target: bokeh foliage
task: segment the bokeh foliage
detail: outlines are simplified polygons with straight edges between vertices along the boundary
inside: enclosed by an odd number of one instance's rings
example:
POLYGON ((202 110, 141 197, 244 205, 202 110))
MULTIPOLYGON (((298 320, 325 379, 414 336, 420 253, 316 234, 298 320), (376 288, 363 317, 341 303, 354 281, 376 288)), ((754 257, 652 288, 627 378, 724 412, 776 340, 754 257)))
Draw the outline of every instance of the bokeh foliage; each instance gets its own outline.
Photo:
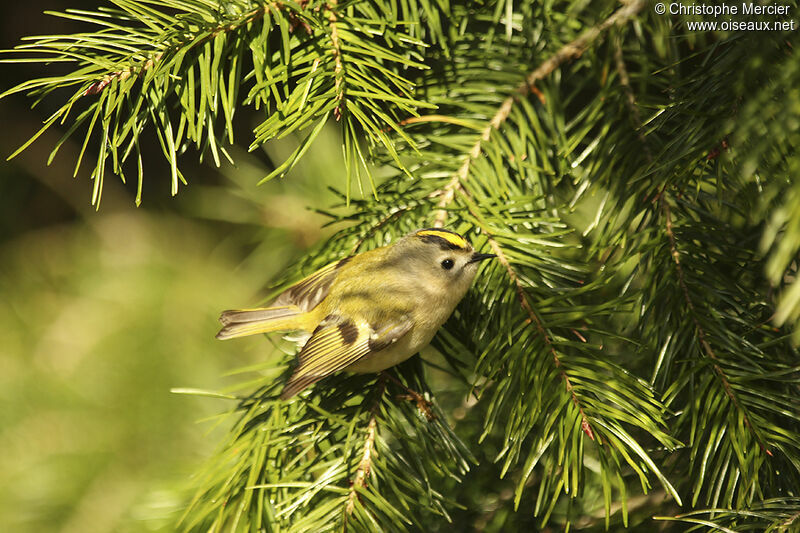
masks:
POLYGON ((138 174, 137 203, 146 171, 139 147, 141 134, 154 133, 167 161, 172 194, 186 174, 178 164, 191 145, 217 162, 235 140, 234 111, 250 106, 258 112, 251 149, 302 129, 297 145, 275 161, 266 179, 284 175, 315 154, 321 132, 336 128, 345 168, 339 180, 323 171, 309 183, 335 183, 339 193, 321 213, 337 230, 278 278, 279 287, 334 259, 389 242, 414 228, 441 224, 467 235, 479 249, 498 254, 434 341, 435 352, 402 365, 388 377, 335 376, 287 404, 274 398, 292 351, 276 340, 276 356, 250 369, 254 377, 224 395, 233 400, 232 429, 199 478, 180 525, 188 530, 365 531, 503 530, 539 527, 652 529, 655 516, 664 528, 774 528, 796 528, 800 461, 800 371, 792 332, 800 315, 797 147, 800 124, 800 76, 796 33, 689 33, 681 17, 657 16, 643 1, 613 2, 299 2, 168 0, 115 0, 113 9, 62 15, 100 26, 89 33, 38 38, 16 51, 77 64, 70 74, 30 81, 4 93, 32 92, 37 98, 69 90, 42 130, 64 121, 96 146, 92 201, 98 204, 106 168, 122 176, 129 155, 138 174), (436 399, 433 419, 404 401, 395 379, 436 399))

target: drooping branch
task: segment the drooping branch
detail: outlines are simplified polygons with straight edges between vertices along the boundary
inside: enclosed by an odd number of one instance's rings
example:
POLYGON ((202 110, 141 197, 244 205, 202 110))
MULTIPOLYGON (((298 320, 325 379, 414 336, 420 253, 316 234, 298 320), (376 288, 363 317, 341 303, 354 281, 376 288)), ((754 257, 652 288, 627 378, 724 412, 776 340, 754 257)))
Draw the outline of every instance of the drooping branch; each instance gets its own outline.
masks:
MULTIPOLYGON (((665 224, 665 232, 669 241, 670 254, 675 266, 678 284, 681 290, 684 302, 694 325, 697 338, 705 354, 711 361, 714 372, 720 381, 726 394, 737 410, 741 412, 746 426, 753 432, 761 449, 771 456, 772 454, 752 424, 747 412, 740 403, 724 371, 720 365, 719 359, 707 339, 707 334, 698 319, 698 314, 686 283, 684 273, 673 227, 671 209, 668 202, 666 192, 669 182, 667 181, 653 197, 653 202, 658 202, 665 224)), ((625 102, 630 114, 630 118, 648 163, 652 163, 654 159, 649 143, 641 130, 641 118, 623 56, 621 44, 616 41, 614 57, 620 83, 625 94, 625 102)))
POLYGON ((425 46, 403 30, 416 24, 416 10, 409 13, 413 21, 386 21, 367 4, 357 2, 343 10, 336 1, 313 5, 307 0, 290 3, 273 0, 237 2, 223 8, 210 2, 173 2, 160 7, 148 0, 127 0, 115 8, 93 12, 66 12, 57 15, 94 25, 94 32, 32 38, 33 42, 0 54, 26 54, 34 56, 11 61, 67 61, 77 64, 69 75, 36 79, 24 82, 0 94, 0 98, 23 92, 42 98, 66 87, 74 91, 38 132, 10 156, 16 156, 54 125, 67 122, 71 113, 79 113, 49 156, 52 161, 63 141, 86 126, 85 141, 74 170, 78 174, 84 154, 93 156, 93 205, 99 205, 106 168, 123 178, 132 158, 137 159, 138 189, 142 189, 144 170, 141 134, 152 129, 170 166, 171 194, 177 194, 179 182, 187 183, 177 161, 192 143, 202 156, 209 152, 218 166, 222 155, 233 162, 222 143, 234 143, 233 116, 240 105, 266 109, 264 120, 255 127, 251 149, 294 132, 306 132, 301 145, 261 181, 284 175, 304 156, 332 114, 337 120, 350 110, 344 129, 347 137, 343 147, 348 173, 347 182, 361 175, 361 167, 373 182, 362 146, 365 134, 392 154, 396 164, 402 165, 391 138, 380 130, 386 127, 399 131, 396 120, 400 116, 413 116, 420 109, 436 107, 413 96, 413 85, 404 70, 426 68, 415 49, 425 46), (100 141, 95 154, 87 148, 92 140, 100 141), (239 98, 241 87, 250 87, 245 98, 239 98), (292 36, 299 28, 308 35, 292 36))
POLYGON ((767 455, 772 456, 772 453, 764 442, 751 421, 747 411, 741 403, 732 387, 728 378, 721 366, 720 361, 709 342, 705 330, 699 322, 697 311, 687 286, 673 228, 671 210, 667 201, 666 194, 662 193, 659 198, 660 205, 665 221, 665 231, 669 240, 670 248, 670 253, 676 269, 678 283, 682 293, 685 304, 694 325, 697 338, 705 354, 710 360, 715 374, 720 381, 727 396, 735 407, 742 415, 745 424, 753 433, 760 447, 767 455))
MULTIPOLYGON (((529 322, 535 324, 537 332, 543 340, 553 359, 554 364, 558 368, 559 374, 565 385, 566 390, 581 416, 581 428, 588 437, 595 441, 595 434, 580 402, 575 392, 572 384, 562 365, 562 363, 557 351, 545 329, 540 318, 530 303, 518 276, 508 260, 502 248, 490 234, 486 233, 490 246, 505 269, 510 279, 514 285, 518 301, 529 317, 529 322)), ((485 232, 486 228, 480 228, 485 232)))

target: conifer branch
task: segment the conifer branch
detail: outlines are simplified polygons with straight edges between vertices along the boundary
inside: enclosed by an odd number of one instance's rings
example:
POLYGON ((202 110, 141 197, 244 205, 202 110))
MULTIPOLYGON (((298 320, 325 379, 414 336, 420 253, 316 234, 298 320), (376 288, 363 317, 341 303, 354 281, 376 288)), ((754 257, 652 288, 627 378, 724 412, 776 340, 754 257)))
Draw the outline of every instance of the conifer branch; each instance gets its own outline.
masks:
POLYGON ((566 390, 581 416, 581 429, 591 440, 595 440, 595 434, 580 402, 572 384, 562 365, 561 360, 555 347, 549 337, 538 315, 529 302, 518 276, 508 260, 503 250, 486 228, 480 228, 486 233, 487 241, 506 271, 515 288, 518 301, 529 317, 529 322, 535 324, 537 332, 540 335, 552 356, 554 363, 558 370, 559 374, 565 385, 566 390))
POLYGON ((350 255, 356 254, 361 247, 374 233, 374 232, 383 227, 390 222, 402 216, 402 215, 411 208, 407 206, 402 206, 391 209, 389 213, 367 229, 363 233, 356 241, 350 251, 350 255))
POLYGON ((462 184, 468 177, 472 163, 480 156, 483 143, 489 140, 493 131, 499 129, 508 118, 516 99, 526 96, 535 91, 535 84, 549 75, 565 62, 580 56, 593 42, 612 26, 624 24, 637 15, 646 4, 645 0, 632 0, 602 22, 586 31, 573 41, 564 45, 554 54, 527 75, 524 82, 517 87, 513 94, 504 100, 493 117, 482 131, 479 138, 466 155, 462 164, 445 186, 431 194, 432 197, 440 197, 433 227, 443 227, 447 218, 446 209, 453 200, 456 191, 462 188, 462 184))
MULTIPOLYGON (((506 121, 512 108, 515 97, 511 96, 505 100, 489 123, 482 131, 479 139, 470 150, 461 166, 444 188, 434 192, 431 197, 441 196, 437 206, 438 210, 433 227, 443 227, 447 217, 446 207, 453 201, 456 190, 462 189, 462 184, 468 177, 472 162, 480 157, 483 143, 489 140, 493 130, 497 130, 506 121)), ((518 87, 518 92, 527 90, 528 84, 518 87)))
POLYGON ((670 245, 670 253, 676 268, 678 283, 680 287, 684 301, 694 324, 698 341, 707 357, 711 360, 713 369, 724 389, 726 394, 736 408, 742 415, 745 424, 754 435, 761 449, 769 456, 773 455, 762 439, 759 433, 753 425, 747 411, 740 402, 730 383, 728 378, 719 363, 719 359, 709 343, 704 329, 698 320, 697 311, 691 298, 684 276, 680 258, 680 253, 677 246, 672 223, 671 211, 664 193, 659 196, 660 205, 665 218, 665 229, 670 245))
POLYGON ((717 508, 697 510, 672 517, 668 516, 653 516, 657 520, 665 520, 677 522, 684 522, 687 526, 692 524, 691 531, 707 531, 711 533, 722 531, 726 532, 743 531, 757 531, 781 533, 794 533, 797 529, 797 523, 800 518, 800 500, 796 497, 778 497, 755 502, 743 509, 731 509, 717 508))
MULTIPOLYGON (((453 202, 457 190, 468 197, 470 195, 461 185, 468 177, 472 163, 481 156, 483 143, 489 140, 493 131, 498 130, 507 120, 517 98, 524 97, 531 93, 536 83, 550 74, 564 62, 579 56, 605 31, 614 25, 623 24, 632 18, 643 8, 645 3, 640 0, 636 0, 625 5, 601 23, 587 30, 576 39, 560 48, 555 54, 526 76, 525 82, 518 86, 515 93, 504 100, 465 157, 461 165, 444 187, 432 193, 430 197, 439 197, 434 223, 434 227, 443 227, 447 218, 447 207, 453 202)), ((480 228, 486 233, 488 242, 505 269, 516 290, 518 300, 541 336, 550 353, 568 392, 581 417, 581 427, 585 434, 594 440, 595 434, 580 403, 568 376, 564 370, 559 356, 542 324, 540 319, 529 303, 518 277, 502 249, 486 228, 480 228)))
POLYGON ((614 43, 614 54, 615 64, 619 77, 619 82, 622 87, 626 97, 624 101, 629 111, 631 123, 644 152, 648 163, 652 163, 653 159, 653 153, 642 130, 642 121, 641 116, 634 92, 630 82, 630 77, 624 59, 622 45, 618 36, 614 43))
MULTIPOLYGON (((669 242, 670 254, 676 269, 678 284, 680 288, 682 297, 692 319, 696 334, 703 351, 711 361, 712 367, 724 390, 726 395, 737 410, 741 413, 745 425, 755 437, 761 450, 769 456, 773 455, 754 426, 747 411, 738 398, 720 364, 719 359, 707 339, 707 334, 697 318, 697 311, 693 302, 686 282, 673 228, 671 209, 665 192, 670 181, 666 181, 652 199, 653 202, 658 202, 665 220, 665 229, 669 242)), ((618 40, 615 42, 614 57, 620 83, 625 94, 624 102, 629 111, 634 130, 644 152, 644 156, 648 163, 653 164, 654 158, 648 142, 641 129, 642 125, 641 118, 623 56, 621 45, 618 40)))
POLYGON ((378 410, 384 394, 386 386, 386 377, 384 373, 381 373, 376 383, 375 399, 370 411, 361 457, 354 477, 349 492, 345 509, 347 515, 352 514, 355 508, 356 500, 358 497, 358 489, 366 487, 373 459, 376 452, 374 443, 376 438, 378 410))
POLYGON ((358 489, 366 487, 374 454, 375 454, 374 441, 376 436, 377 416, 373 413, 369 419, 364 443, 362 456, 354 478, 352 486, 349 493, 346 508, 346 514, 352 514, 358 494, 358 489))
POLYGON ((211 2, 123 0, 114 8, 88 12, 68 12, 57 15, 93 25, 94 33, 39 37, 4 54, 33 54, 32 61, 65 60, 75 65, 71 74, 28 81, 4 92, 0 98, 24 91, 40 99, 62 88, 78 88, 45 122, 44 126, 10 157, 14 157, 55 124, 73 122, 50 155, 51 161, 67 138, 86 127, 86 138, 75 168, 77 174, 91 141, 99 142, 91 178, 95 181, 92 203, 99 206, 107 166, 122 179, 130 160, 135 158, 140 192, 144 174, 141 134, 153 131, 170 166, 171 192, 176 195, 180 183, 187 183, 178 161, 191 144, 203 155, 209 152, 219 167, 222 156, 232 161, 223 145, 234 143, 234 113, 245 104, 265 111, 263 121, 254 129, 251 150, 271 140, 297 132, 306 135, 300 146, 261 181, 289 173, 317 137, 331 114, 339 121, 345 109, 349 114, 343 125, 348 192, 351 178, 373 180, 363 145, 380 146, 403 168, 393 140, 384 131, 387 127, 408 140, 396 123, 401 118, 435 106, 416 98, 407 72, 427 68, 418 52, 424 44, 404 31, 419 23, 416 8, 410 20, 385 21, 368 3, 354 3, 341 12, 336 1, 275 2, 268 0, 232 0, 219 5, 211 2), (240 99, 241 87, 247 87, 246 95, 240 99), (306 29, 304 35, 294 31, 299 27, 306 29))
POLYGON ((337 121, 341 119, 342 115, 341 105, 344 98, 343 78, 344 74, 343 71, 344 67, 341 55, 341 50, 337 25, 337 16, 336 11, 337 5, 337 0, 328 0, 327 6, 331 40, 332 52, 335 64, 334 69, 334 85, 336 106, 334 110, 334 115, 337 121))
MULTIPOLYGON (((107 74, 101 79, 93 83, 83 92, 83 96, 94 95, 100 93, 114 80, 123 81, 133 75, 140 76, 157 64, 164 56, 168 57, 180 50, 186 51, 200 47, 221 34, 236 31, 262 18, 267 10, 272 9, 277 10, 283 8, 279 3, 268 2, 263 5, 247 13, 237 22, 218 26, 210 30, 209 34, 204 38, 196 41, 188 40, 180 41, 172 44, 166 49, 155 54, 140 66, 128 66, 122 69, 107 74)), ((133 60, 134 55, 129 59, 133 60)))
POLYGON ((800 511, 798 511, 791 516, 780 525, 788 531, 790 530, 789 528, 794 525, 799 519, 800 521, 800 511))

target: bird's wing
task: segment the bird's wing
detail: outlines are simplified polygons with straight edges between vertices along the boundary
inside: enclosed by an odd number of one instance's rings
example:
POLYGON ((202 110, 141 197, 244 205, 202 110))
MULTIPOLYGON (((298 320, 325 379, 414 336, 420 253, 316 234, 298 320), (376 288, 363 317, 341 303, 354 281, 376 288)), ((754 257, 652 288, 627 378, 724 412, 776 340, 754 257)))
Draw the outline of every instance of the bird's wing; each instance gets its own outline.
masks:
POLYGON ((298 282, 280 294, 270 307, 290 306, 295 305, 303 312, 307 312, 315 308, 328 294, 342 267, 352 260, 352 256, 331 263, 298 282))
POLYGON ((220 339, 225 339, 267 332, 296 329, 297 317, 315 308, 328 294, 332 285, 342 268, 351 258, 347 257, 324 267, 305 278, 283 292, 266 308, 225 310, 220 316, 220 320, 224 327, 216 336, 220 339))
POLYGON ((299 363, 280 395, 282 399, 287 399, 319 380, 335 372, 342 370, 366 356, 385 348, 398 340, 411 329, 412 321, 407 317, 378 326, 371 325, 364 321, 358 322, 332 315, 322 321, 298 355, 299 363))

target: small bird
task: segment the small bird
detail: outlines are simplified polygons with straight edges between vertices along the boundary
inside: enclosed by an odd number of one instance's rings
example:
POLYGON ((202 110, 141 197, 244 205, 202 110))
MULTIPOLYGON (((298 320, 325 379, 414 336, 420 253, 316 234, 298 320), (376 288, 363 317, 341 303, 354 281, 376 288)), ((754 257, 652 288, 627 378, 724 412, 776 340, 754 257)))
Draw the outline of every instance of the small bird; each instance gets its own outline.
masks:
POLYGON ((469 288, 476 274, 479 262, 496 255, 475 252, 471 244, 462 236, 449 230, 430 228, 410 233, 392 244, 345 258, 325 266, 280 294, 270 306, 264 308, 224 311, 219 318, 223 326, 216 338, 223 339, 276 331, 302 331, 310 334, 298 354, 298 363, 281 394, 281 399, 288 399, 319 380, 341 370, 359 373, 379 372, 409 358, 429 343, 440 326, 445 322, 469 288))

